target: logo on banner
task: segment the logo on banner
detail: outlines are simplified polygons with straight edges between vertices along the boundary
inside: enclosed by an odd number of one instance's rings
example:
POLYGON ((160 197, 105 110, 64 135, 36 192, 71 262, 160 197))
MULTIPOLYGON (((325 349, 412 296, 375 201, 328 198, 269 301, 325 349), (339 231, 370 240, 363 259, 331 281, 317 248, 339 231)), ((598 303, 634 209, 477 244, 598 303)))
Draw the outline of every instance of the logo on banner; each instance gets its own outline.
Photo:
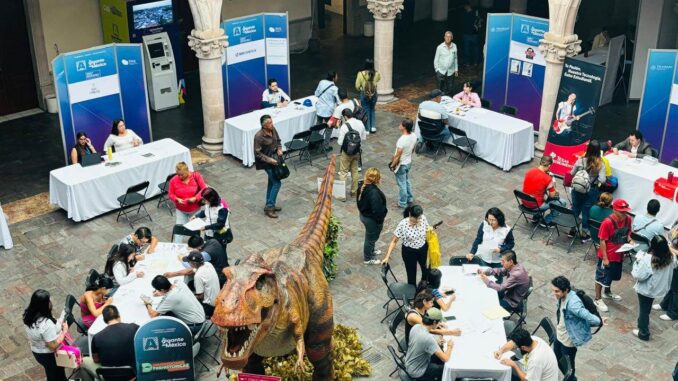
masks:
POLYGON ((89 60, 88 63, 89 68, 92 69, 104 67, 107 65, 105 59, 101 58, 102 59, 93 60, 89 60))
POLYGON ((278 33, 282 32, 282 28, 280 27, 271 27, 273 26, 269 27, 269 32, 274 33, 278 33))
POLYGON ((87 69, 86 62, 85 60, 79 60, 81 61, 76 61, 76 71, 81 72, 79 71, 84 71, 87 69))
POLYGON ((132 65, 136 65, 138 64, 137 60, 133 59, 122 59, 121 62, 121 64, 125 66, 132 65))
POLYGON ((160 350, 158 337, 146 337, 148 338, 143 338, 143 350, 146 351, 155 351, 160 350))
POLYGON ((651 65, 650 69, 653 71, 658 71, 673 70, 673 66, 669 65, 651 65))
POLYGON ((233 28, 233 36, 240 36, 242 33, 242 28, 238 26, 233 28))
POLYGON ((521 33, 525 34, 529 34, 530 33, 529 26, 526 24, 522 24, 521 27, 521 33))

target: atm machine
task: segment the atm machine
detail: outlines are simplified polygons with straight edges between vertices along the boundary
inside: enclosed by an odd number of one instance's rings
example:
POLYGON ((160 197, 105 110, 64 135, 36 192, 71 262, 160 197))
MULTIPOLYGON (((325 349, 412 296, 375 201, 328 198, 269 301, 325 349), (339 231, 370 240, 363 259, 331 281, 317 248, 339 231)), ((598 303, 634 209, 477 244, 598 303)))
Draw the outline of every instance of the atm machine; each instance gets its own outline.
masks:
POLYGON ((177 70, 171 43, 168 34, 165 32, 143 36, 143 42, 145 59, 146 79, 150 102, 150 106, 154 111, 159 111, 179 106, 178 90, 177 85, 177 70))

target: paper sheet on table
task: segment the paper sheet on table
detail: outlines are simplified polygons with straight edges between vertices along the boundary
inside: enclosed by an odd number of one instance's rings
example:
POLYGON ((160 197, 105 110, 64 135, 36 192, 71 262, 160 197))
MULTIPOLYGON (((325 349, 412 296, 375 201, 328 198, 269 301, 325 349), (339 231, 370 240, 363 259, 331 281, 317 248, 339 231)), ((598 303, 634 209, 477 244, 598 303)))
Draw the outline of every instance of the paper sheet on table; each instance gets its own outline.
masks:
POLYGON ((475 264, 463 264, 462 267, 462 273, 465 275, 477 274, 477 272, 480 267, 479 265, 475 264))
POLYGON ((494 320, 510 316, 510 313, 500 306, 497 306, 493 307, 483 311, 482 313, 486 318, 490 320, 494 320))
POLYGON ((640 245, 636 244, 627 243, 623 245, 618 249, 615 251, 620 253, 623 252, 627 252, 634 249, 638 247, 640 245))
POLYGON ((198 231, 205 227, 207 225, 205 221, 204 220, 199 218, 196 218, 183 225, 185 226, 184 227, 192 231, 198 231))

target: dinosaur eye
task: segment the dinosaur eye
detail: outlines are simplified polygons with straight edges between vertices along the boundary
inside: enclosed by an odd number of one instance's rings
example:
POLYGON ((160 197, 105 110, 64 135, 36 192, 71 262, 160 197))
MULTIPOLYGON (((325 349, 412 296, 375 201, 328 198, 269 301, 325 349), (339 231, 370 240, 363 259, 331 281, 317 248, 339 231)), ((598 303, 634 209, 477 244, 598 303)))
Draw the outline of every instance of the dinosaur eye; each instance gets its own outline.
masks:
POLYGON ((262 290, 264 286, 265 282, 265 276, 261 275, 257 280, 255 286, 257 290, 262 290))

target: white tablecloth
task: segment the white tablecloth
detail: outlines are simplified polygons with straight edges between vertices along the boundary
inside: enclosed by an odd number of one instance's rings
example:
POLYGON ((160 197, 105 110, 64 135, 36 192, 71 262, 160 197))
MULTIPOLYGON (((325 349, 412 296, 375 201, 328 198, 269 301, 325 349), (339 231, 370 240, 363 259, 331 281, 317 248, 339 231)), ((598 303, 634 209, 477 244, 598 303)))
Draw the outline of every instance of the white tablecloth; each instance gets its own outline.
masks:
POLYGON ((457 297, 449 311, 443 312, 444 316, 455 316, 456 320, 448 321, 447 326, 454 328, 460 328, 462 332, 461 336, 453 336, 454 346, 451 357, 445 364, 443 376, 443 381, 453 381, 457 378, 464 377, 490 377, 500 381, 511 381, 511 370, 494 358, 493 353, 506 342, 506 338, 502 319, 489 320, 481 313, 489 308, 499 306, 497 292, 485 286, 477 275, 462 275, 462 266, 440 266, 440 270, 443 275, 441 284, 443 289, 455 288, 457 297))
POLYGON ((0 206, 0 246, 4 247, 7 251, 13 247, 13 242, 9 230, 6 216, 3 212, 1 205, 0 206))
POLYGON ((86 220, 119 208, 117 198, 125 193, 128 187, 146 181, 150 182, 146 197, 151 197, 159 193, 158 185, 166 180, 167 175, 175 172, 175 167, 178 162, 184 161, 192 169, 191 155, 189 149, 171 139, 162 139, 133 149, 113 154, 113 161, 122 163, 114 166, 108 166, 103 163, 83 168, 79 163, 54 170, 50 172, 50 203, 55 204, 68 212, 68 217, 76 221, 86 220), (143 156, 150 154, 154 156, 143 156))
POLYGON ((650 199, 657 199, 660 203, 660 210, 657 217, 666 227, 671 227, 678 219, 678 203, 672 201, 667 198, 654 193, 654 181, 661 177, 666 178, 668 173, 672 171, 678 176, 677 169, 661 163, 654 165, 649 164, 642 160, 633 159, 621 154, 617 155, 611 154, 607 156, 612 168, 613 175, 617 177, 619 181, 618 189, 614 193, 614 199, 620 198, 626 200, 631 207, 634 214, 642 214, 646 213, 647 204, 650 199))
MULTIPOLYGON (((188 245, 160 242, 153 254, 147 254, 145 259, 138 262, 135 268, 144 272, 144 277, 138 278, 132 282, 119 287, 114 295, 112 304, 118 308, 123 323, 134 323, 140 326, 150 320, 147 309, 139 296, 144 295, 152 297, 152 303, 156 308, 161 298, 152 296, 154 290, 151 284, 154 277, 170 271, 177 271, 184 268, 178 256, 188 255, 188 245)), ((91 338, 105 328, 106 324, 103 320, 103 316, 99 316, 88 330, 88 340, 91 348, 91 338)), ((170 278, 171 282, 183 281, 183 277, 170 278)))
POLYGON ((292 140, 294 134, 308 129, 316 123, 315 103, 318 98, 311 96, 291 102, 286 108, 268 108, 255 111, 224 120, 224 136, 223 153, 232 155, 242 160, 244 166, 252 166, 255 160, 254 151, 254 136, 261 128, 260 117, 267 114, 272 116, 273 122, 281 140, 281 144, 292 140), (310 99, 314 107, 309 107, 295 104, 295 102, 303 103, 305 99, 310 99))
MULTIPOLYGON (((470 139, 477 141, 474 151, 478 157, 506 171, 519 164, 530 161, 534 156, 534 138, 533 125, 528 122, 486 109, 478 108, 472 108, 462 116, 451 113, 460 105, 455 100, 445 105, 449 113, 448 124, 465 131, 470 139)), ((415 133, 419 136, 418 126, 415 133)), ((451 144, 451 137, 447 142, 451 144)))

